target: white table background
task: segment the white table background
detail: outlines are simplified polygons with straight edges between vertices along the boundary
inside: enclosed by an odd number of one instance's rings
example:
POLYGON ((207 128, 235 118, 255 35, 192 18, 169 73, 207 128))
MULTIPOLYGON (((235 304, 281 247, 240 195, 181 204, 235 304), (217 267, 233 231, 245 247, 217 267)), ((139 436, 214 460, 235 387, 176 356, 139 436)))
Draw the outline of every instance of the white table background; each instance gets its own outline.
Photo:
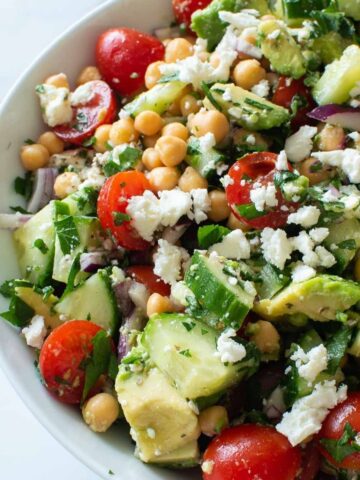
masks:
MULTIPOLYGON (((18 397, 2 371, 0 371, 0 478, 5 480, 49 480, 99 480, 99 477, 87 469, 50 436, 48 432, 41 426, 18 397)), ((11 87, 21 73, 44 48, 66 28, 90 10, 99 5, 104 0, 0 0, 0 101, 11 87)))

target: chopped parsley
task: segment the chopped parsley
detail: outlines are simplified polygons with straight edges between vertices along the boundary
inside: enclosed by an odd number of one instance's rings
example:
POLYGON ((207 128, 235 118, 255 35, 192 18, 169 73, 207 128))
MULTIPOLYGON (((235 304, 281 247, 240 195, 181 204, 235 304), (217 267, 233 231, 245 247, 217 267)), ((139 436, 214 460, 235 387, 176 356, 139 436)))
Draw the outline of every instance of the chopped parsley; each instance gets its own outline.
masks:
POLYGON ((44 239, 39 238, 34 241, 34 248, 37 248, 42 254, 46 254, 49 250, 48 246, 47 246, 43 240, 44 239))
POLYGON ((62 251, 64 255, 70 254, 74 249, 80 245, 80 237, 77 229, 75 223, 73 216, 66 216, 61 219, 54 222, 56 233, 59 240, 60 246, 62 251))

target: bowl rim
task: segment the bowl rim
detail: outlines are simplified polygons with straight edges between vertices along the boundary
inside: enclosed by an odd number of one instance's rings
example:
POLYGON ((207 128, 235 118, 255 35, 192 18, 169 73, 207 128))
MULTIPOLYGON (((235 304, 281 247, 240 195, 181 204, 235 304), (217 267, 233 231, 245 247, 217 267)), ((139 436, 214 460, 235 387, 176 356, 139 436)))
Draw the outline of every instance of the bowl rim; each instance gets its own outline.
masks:
MULTIPOLYGON (((86 454, 84 450, 80 449, 73 450, 67 439, 66 433, 55 426, 50 420, 49 416, 43 416, 41 406, 39 406, 30 393, 18 382, 13 379, 5 365, 2 355, 0 351, 0 367, 10 384, 25 406, 36 419, 54 439, 60 443, 68 452, 76 458, 84 465, 102 478, 110 478, 104 475, 104 471, 99 463, 86 454)), ((121 4, 124 0, 105 0, 102 4, 92 9, 78 20, 74 22, 61 33, 54 38, 35 58, 25 69, 4 97, 0 104, 0 116, 4 115, 14 95, 19 88, 30 74, 42 63, 44 59, 55 46, 77 29, 96 17, 98 14, 103 12, 117 3, 121 4)))

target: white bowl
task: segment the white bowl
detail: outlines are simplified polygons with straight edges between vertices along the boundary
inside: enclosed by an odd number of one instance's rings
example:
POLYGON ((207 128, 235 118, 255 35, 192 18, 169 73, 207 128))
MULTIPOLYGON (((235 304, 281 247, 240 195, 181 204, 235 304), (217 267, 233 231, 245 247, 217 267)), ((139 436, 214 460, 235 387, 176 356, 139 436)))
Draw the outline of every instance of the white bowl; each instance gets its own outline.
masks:
MULTIPOLYGON (((26 138, 36 138, 44 129, 38 103, 34 93, 34 87, 54 72, 65 71, 72 82, 84 66, 94 63, 94 49, 97 36, 107 28, 121 26, 133 27, 148 32, 157 27, 168 26, 172 18, 171 0, 112 0, 104 4, 67 31, 40 56, 20 79, 1 106, 0 113, 0 140, 1 162, 0 193, 0 212, 7 212, 10 205, 19 204, 19 197, 14 193, 12 185, 15 177, 22 174, 19 158, 19 149, 26 138)), ((27 348, 16 330, 0 320, 0 364, 17 392, 28 407, 49 432, 72 453, 103 478, 116 478, 124 480, 188 479, 201 477, 196 473, 190 472, 177 473, 144 465, 133 456, 134 448, 130 440, 127 426, 116 428, 104 435, 94 434, 85 425, 78 410, 61 404, 48 395, 38 378, 33 364, 34 358, 31 350, 27 348), (109 470, 113 471, 115 476, 109 476, 109 470)), ((1 258, 0 281, 18 277, 19 273, 12 241, 9 234, 0 231, 0 246, 1 258)), ((0 312, 7 309, 6 301, 0 296, 0 312)))

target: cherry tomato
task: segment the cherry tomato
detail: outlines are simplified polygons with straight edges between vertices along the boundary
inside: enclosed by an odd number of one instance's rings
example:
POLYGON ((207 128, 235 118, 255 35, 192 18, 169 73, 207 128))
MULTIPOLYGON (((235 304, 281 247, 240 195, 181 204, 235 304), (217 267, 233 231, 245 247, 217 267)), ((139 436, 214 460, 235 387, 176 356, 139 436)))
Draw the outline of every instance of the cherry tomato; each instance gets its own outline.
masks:
POLYGON ((204 461, 213 462, 212 472, 203 474, 204 480, 278 480, 294 480, 301 465, 301 454, 299 449, 292 447, 286 438, 272 427, 257 425, 242 425, 224 430, 221 434, 212 441, 204 455, 204 461))
MULTIPOLYGON (((355 392, 349 394, 346 400, 335 407, 329 414, 325 420, 319 435, 319 439, 340 439, 343 435, 346 424, 349 424, 355 432, 360 433, 360 392, 355 392)), ((338 467, 346 469, 350 469, 356 471, 360 471, 360 452, 354 453, 344 458, 344 460, 340 463, 336 462, 325 448, 319 442, 319 448, 322 454, 329 462, 338 467)))
POLYGON ((310 89, 304 85, 303 79, 296 80, 288 77, 280 76, 279 83, 271 102, 289 109, 293 99, 298 94, 306 104, 298 110, 296 115, 292 120, 291 124, 293 129, 297 129, 304 125, 313 122, 307 115, 316 105, 312 97, 310 89))
POLYGON ((98 80, 90 82, 93 95, 86 104, 73 107, 73 120, 70 125, 63 125, 55 127, 54 131, 57 136, 65 142, 80 145, 87 139, 91 137, 100 125, 112 123, 115 119, 117 106, 114 94, 109 86, 103 81, 98 80))
POLYGON ((191 23, 191 17, 194 12, 198 10, 203 9, 209 5, 212 0, 172 0, 173 7, 176 19, 179 24, 184 24, 189 27, 191 23))
POLYGON ((153 271, 153 267, 150 265, 136 265, 138 266, 133 266, 126 269, 127 274, 136 280, 136 281, 145 285, 151 294, 153 293, 157 293, 164 296, 169 296, 171 291, 170 286, 161 280, 153 271))
POLYGON ((81 401, 85 378, 85 372, 81 365, 88 356, 92 353, 93 347, 92 340, 101 329, 100 327, 88 321, 78 320, 74 320, 65 323, 54 330, 46 340, 41 350, 39 361, 39 368, 47 389, 61 401, 68 404, 79 404, 81 401))
POLYGON ((301 474, 299 480, 315 480, 320 469, 321 463, 321 457, 315 443, 311 441, 306 447, 303 457, 302 464, 302 469, 301 474))
POLYGON ((129 250, 145 250, 149 248, 150 244, 139 236, 135 229, 132 227, 131 222, 126 216, 122 219, 116 219, 116 213, 118 213, 126 215, 126 209, 128 205, 128 200, 134 196, 141 196, 145 190, 151 190, 151 185, 143 173, 136 171, 125 171, 117 174, 109 178, 105 183, 101 190, 98 198, 97 211, 100 222, 103 228, 110 231, 120 246, 129 250))
POLYGON ((96 58, 98 67, 104 79, 118 92, 123 96, 132 95, 144 86, 144 78, 146 70, 149 64, 163 59, 165 50, 164 45, 158 39, 133 29, 125 28, 115 28, 106 31, 98 38, 96 49, 96 58))
POLYGON ((235 216, 242 222, 253 228, 260 229, 267 227, 277 228, 285 225, 289 215, 294 208, 294 205, 286 201, 278 189, 277 194, 278 206, 270 208, 268 212, 263 215, 257 216, 256 210, 251 212, 245 216, 239 213, 238 207, 248 205, 253 208, 250 195, 254 182, 266 185, 273 183, 274 178, 277 155, 269 152, 259 152, 246 155, 235 163, 230 169, 228 174, 231 178, 233 182, 225 188, 228 202, 235 216), (284 211, 284 205, 288 209, 284 211))

